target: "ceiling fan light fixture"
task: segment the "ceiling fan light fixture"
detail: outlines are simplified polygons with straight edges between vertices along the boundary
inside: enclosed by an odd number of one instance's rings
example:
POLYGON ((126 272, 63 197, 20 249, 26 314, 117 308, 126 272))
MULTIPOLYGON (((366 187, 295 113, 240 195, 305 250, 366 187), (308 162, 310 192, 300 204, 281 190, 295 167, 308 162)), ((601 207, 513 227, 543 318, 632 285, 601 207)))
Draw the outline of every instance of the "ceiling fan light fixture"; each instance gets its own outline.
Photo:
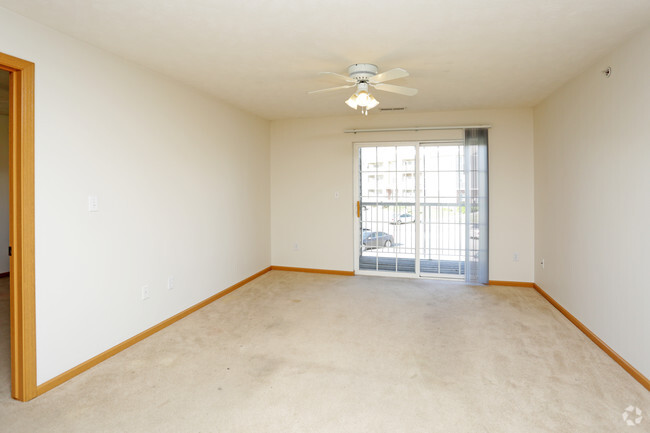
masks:
POLYGON ((366 90, 361 90, 356 93, 350 97, 346 103, 347 104, 356 110, 357 107, 361 107, 361 113, 367 116, 368 110, 369 110, 375 107, 380 103, 376 100, 373 95, 366 90))
POLYGON ((369 100, 366 106, 367 109, 371 109, 375 107, 379 104, 379 101, 376 100, 373 95, 369 94, 369 100))
POLYGON ((385 82, 409 76, 409 74, 406 70, 399 68, 392 69, 379 74, 378 69, 376 65, 359 63, 348 66, 348 77, 334 72, 323 72, 320 74, 328 74, 346 82, 346 85, 308 92, 309 94, 333 91, 346 88, 356 87, 356 92, 345 101, 346 105, 356 110, 360 108, 361 114, 366 115, 369 110, 379 105, 379 101, 369 92, 370 86, 376 90, 390 92, 408 96, 413 96, 418 93, 416 89, 390 84, 385 84, 385 82))
POLYGON ((362 90, 352 95, 349 99, 344 102, 356 111, 358 107, 361 107, 362 114, 367 115, 367 110, 371 109, 375 107, 380 103, 376 100, 373 95, 369 93, 365 90, 362 90))
POLYGON ((357 94, 355 93, 347 100, 345 102, 347 105, 356 110, 358 105, 357 102, 357 94))
POLYGON ((356 101, 359 106, 366 107, 370 101, 370 96, 368 92, 364 90, 358 92, 357 96, 356 101))

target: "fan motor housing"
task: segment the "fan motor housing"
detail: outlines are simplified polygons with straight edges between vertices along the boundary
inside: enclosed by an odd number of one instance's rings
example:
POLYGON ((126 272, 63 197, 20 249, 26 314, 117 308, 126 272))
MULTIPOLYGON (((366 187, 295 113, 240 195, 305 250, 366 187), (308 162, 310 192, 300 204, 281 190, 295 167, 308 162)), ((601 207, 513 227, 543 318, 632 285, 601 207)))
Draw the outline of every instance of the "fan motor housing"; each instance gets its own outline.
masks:
POLYGON ((348 66, 348 72, 349 76, 354 79, 358 82, 365 82, 378 73, 378 68, 376 65, 372 64, 359 63, 348 66))

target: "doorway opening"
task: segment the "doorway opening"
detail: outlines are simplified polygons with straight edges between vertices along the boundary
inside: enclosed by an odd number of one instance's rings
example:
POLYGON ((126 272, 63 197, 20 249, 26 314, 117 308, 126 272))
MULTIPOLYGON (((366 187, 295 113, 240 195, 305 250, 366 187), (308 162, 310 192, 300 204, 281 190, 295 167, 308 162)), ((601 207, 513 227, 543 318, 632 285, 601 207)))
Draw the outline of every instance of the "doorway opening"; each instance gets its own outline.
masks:
POLYGON ((471 139, 422 142, 360 143, 355 145, 355 186, 358 212, 355 222, 355 272, 362 274, 441 278, 487 283, 487 133, 485 133, 485 145, 479 145, 471 139))
MULTIPOLYGON (((9 85, 10 75, 8 71, 0 70, 0 248, 5 248, 9 246, 9 206, 10 202, 9 197, 9 85)), ((10 299, 9 268, 10 264, 9 256, 4 254, 4 250, 0 249, 0 379, 0 383, 9 385, 11 377, 11 365, 10 324, 10 299)))
POLYGON ((38 395, 36 368, 35 288, 34 170, 34 63, 0 53, 0 70, 8 74, 8 128, 9 208, 9 261, 10 275, 9 282, 11 393, 13 398, 23 401, 31 400, 38 395))

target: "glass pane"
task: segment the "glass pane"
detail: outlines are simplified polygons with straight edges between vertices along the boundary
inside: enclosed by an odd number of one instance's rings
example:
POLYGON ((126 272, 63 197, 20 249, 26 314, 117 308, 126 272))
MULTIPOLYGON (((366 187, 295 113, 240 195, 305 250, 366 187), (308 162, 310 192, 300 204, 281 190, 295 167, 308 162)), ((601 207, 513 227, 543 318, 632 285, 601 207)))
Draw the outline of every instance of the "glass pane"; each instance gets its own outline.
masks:
POLYGON ((386 147, 377 147, 377 158, 376 169, 380 171, 395 171, 396 167, 396 147, 392 146, 386 147))
POLYGON ((456 145, 428 145, 420 148, 421 196, 420 256, 420 273, 427 275, 433 275, 448 278, 464 278, 465 245, 465 230, 464 222, 467 218, 464 203, 465 188, 463 152, 464 146, 456 145))
POLYGON ((425 198, 425 202, 429 203, 433 203, 438 202, 439 193, 438 186, 438 173, 434 172, 429 172, 425 173, 420 173, 420 187, 421 197, 425 198))
POLYGON ((379 201, 381 202, 393 200, 395 195, 395 173, 393 172, 382 171, 377 173, 377 193, 379 197, 379 201))
POLYGON ((415 202, 415 172, 403 172, 397 174, 397 189, 398 193, 399 201, 415 202))
POLYGON ((362 173, 361 178, 361 195, 364 197, 375 197, 377 192, 377 177, 375 173, 362 173))
POLYGON ((416 154, 414 146, 398 146, 397 149, 397 171, 415 172, 415 156, 416 154))
POLYGON ((458 197, 459 189, 459 176, 457 172, 439 172, 439 197, 444 198, 446 203, 452 202, 456 202, 458 197))
POLYGON ((376 147, 362 147, 360 153, 360 169, 363 171, 376 171, 376 147))
POLYGON ((415 225, 413 221, 415 198, 415 146, 379 146, 363 148, 361 158, 365 157, 363 151, 369 156, 360 164, 362 192, 365 196, 376 197, 375 204, 362 207, 361 222, 361 249, 359 259, 360 270, 372 270, 394 272, 415 272, 415 225), (404 206, 405 200, 410 203, 404 206))
POLYGON ((420 168, 421 172, 434 171, 434 172, 438 170, 438 146, 427 146, 420 148, 420 168))
POLYGON ((439 150, 439 171, 457 171, 459 168, 459 146, 438 146, 439 150))

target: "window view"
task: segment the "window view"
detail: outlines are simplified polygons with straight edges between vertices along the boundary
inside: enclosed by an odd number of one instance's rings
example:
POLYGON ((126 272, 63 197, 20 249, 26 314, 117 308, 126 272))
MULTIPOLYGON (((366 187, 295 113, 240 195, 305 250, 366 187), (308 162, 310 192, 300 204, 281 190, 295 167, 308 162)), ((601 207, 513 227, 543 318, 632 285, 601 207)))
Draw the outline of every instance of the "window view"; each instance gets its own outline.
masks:
POLYGON ((415 273, 415 190, 415 164, 416 152, 414 146, 384 146, 380 147, 361 147, 360 154, 361 249, 359 265, 360 269, 405 272, 415 273))
POLYGON ((462 141, 433 144, 375 146, 359 147, 359 187, 360 215, 359 270, 416 273, 426 276, 465 279, 465 267, 477 254, 473 247, 478 245, 479 231, 478 207, 471 204, 478 195, 476 178, 476 146, 465 146, 462 141), (419 187, 415 182, 419 177, 419 187))
POLYGON ((422 215, 421 223, 420 264, 421 273, 463 277, 465 272, 466 219, 465 190, 464 145, 445 145, 441 146, 420 146, 420 196, 422 215))

